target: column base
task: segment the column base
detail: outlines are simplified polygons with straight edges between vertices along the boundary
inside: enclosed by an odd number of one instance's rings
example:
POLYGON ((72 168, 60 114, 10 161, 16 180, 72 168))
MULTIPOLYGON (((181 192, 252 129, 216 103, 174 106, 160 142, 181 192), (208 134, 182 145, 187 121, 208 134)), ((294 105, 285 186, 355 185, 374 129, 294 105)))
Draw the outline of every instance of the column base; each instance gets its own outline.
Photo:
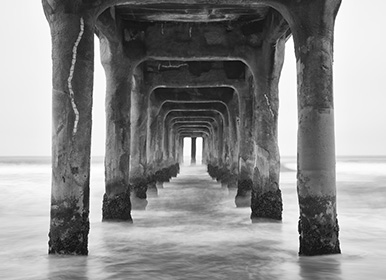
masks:
POLYGON ((48 246, 49 244, 49 254, 78 255, 88 255, 88 243, 89 223, 88 212, 81 213, 80 214, 77 199, 75 198, 59 201, 53 201, 51 208, 51 220, 48 246))
POLYGON ((158 190, 156 186, 156 182, 153 181, 153 182, 148 183, 147 186, 147 191, 146 193, 147 197, 154 198, 154 197, 158 197, 158 190))
POLYGON ((180 167, 179 169, 179 164, 177 164, 179 163, 175 164, 169 167, 169 176, 172 177, 177 177, 177 176, 179 173, 180 167))
POLYGON ((102 221, 114 220, 132 222, 131 211, 130 192, 126 190, 126 192, 116 195, 113 197, 108 197, 106 193, 103 198, 102 217, 102 221))
POLYGON ((260 218, 265 218, 277 220, 282 220, 282 199, 281 192, 279 189, 275 191, 269 191, 259 195, 254 191, 252 191, 251 208, 252 209, 251 218, 252 222, 254 222, 260 218))
POLYGON ((144 179, 139 179, 138 182, 131 187, 132 191, 130 199, 131 201, 131 206, 132 210, 145 210, 148 203, 147 200, 147 194, 146 196, 147 188, 147 183, 144 179))
POLYGON ((235 204, 237 208, 246 208, 251 206, 251 192, 249 192, 244 195, 246 196, 237 196, 236 194, 235 200, 235 204))
POLYGON ((218 167, 211 164, 208 164, 207 169, 208 173, 212 179, 217 179, 218 177, 219 170, 218 167))
POLYGON ((169 182, 171 177, 169 174, 169 170, 168 168, 164 168, 160 170, 155 173, 155 178, 157 182, 169 182))
POLYGON ((335 198, 327 196, 325 197, 299 197, 300 212, 300 216, 298 229, 300 235, 299 239, 300 243, 299 251, 299 255, 309 256, 329 254, 337 254, 341 253, 339 239, 339 230, 338 221, 336 217, 335 198))
POLYGON ((133 194, 132 195, 130 199, 131 201, 132 210, 146 210, 147 205, 148 203, 147 199, 143 199, 139 198, 133 194))
POLYGON ((230 189, 237 189, 237 180, 235 180, 232 179, 228 182, 227 187, 230 189))
POLYGON ((251 205, 251 195, 253 182, 249 179, 245 180, 239 180, 237 184, 237 193, 235 199, 235 201, 236 207, 241 208, 250 207, 251 205))
POLYGON ((226 183, 227 185, 231 178, 231 174, 229 170, 229 169, 225 168, 227 167, 223 167, 220 169, 218 169, 218 174, 216 180, 222 182, 226 183))

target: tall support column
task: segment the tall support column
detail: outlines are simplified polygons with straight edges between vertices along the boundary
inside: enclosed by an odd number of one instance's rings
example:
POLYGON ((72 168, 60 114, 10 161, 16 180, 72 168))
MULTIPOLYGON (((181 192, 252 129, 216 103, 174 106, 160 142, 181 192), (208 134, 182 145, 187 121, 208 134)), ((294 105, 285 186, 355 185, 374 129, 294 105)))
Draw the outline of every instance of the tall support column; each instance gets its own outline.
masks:
POLYGON ((208 137, 203 136, 202 139, 202 164, 206 164, 208 160, 208 146, 207 148, 208 142, 208 137))
POLYGON ((177 159, 179 164, 181 165, 183 162, 183 137, 181 137, 178 133, 177 136, 177 144, 178 142, 177 151, 177 159))
POLYGON ((150 96, 148 104, 147 137, 147 166, 148 166, 153 178, 156 182, 157 188, 163 188, 163 182, 167 182, 164 156, 164 125, 163 121, 164 117, 163 113, 159 109, 161 105, 154 97, 150 92, 150 96))
POLYGON ((162 118, 163 122, 163 132, 162 136, 163 140, 163 163, 165 167, 167 167, 169 166, 170 158, 169 152, 170 148, 170 129, 168 125, 169 124, 165 122, 164 113, 162 118))
POLYGON ((173 146, 172 144, 173 149, 172 150, 172 155, 174 163, 179 163, 178 153, 179 149, 179 139, 177 130, 176 130, 173 128, 172 127, 173 132, 172 136, 172 140, 173 146))
POLYGON ((224 181, 223 182, 227 184, 228 188, 234 189, 237 187, 238 167, 239 142, 239 119, 240 115, 239 110, 239 101, 240 103, 239 97, 240 93, 235 91, 232 99, 227 105, 229 113, 229 144, 228 149, 229 149, 227 161, 226 163, 227 167, 227 173, 224 181))
POLYGON ((341 0, 325 0, 310 4, 302 4, 308 7, 299 6, 291 9, 291 28, 293 32, 297 62, 298 84, 298 180, 297 184, 300 212, 299 228, 300 240, 299 255, 316 255, 340 253, 338 234, 339 230, 337 218, 336 201, 335 156, 334 131, 333 80, 333 38, 335 18, 340 5, 341 0))
POLYGON ((170 124, 168 124, 168 157, 170 162, 176 163, 175 154, 175 135, 176 135, 174 127, 170 126, 170 124))
POLYGON ((196 163, 196 137, 192 137, 191 140, 191 163, 194 164, 196 163))
MULTIPOLYGON (((146 172, 149 177, 150 181, 148 187, 147 195, 151 195, 151 193, 158 195, 157 183, 156 172, 156 157, 158 153, 156 144, 156 140, 157 120, 155 116, 154 100, 149 97, 150 93, 151 95, 149 87, 144 90, 146 97, 145 95, 147 107, 146 112, 147 117, 146 126, 146 172)), ((158 188, 160 185, 158 183, 158 188)))
POLYGON ((129 174, 131 189, 132 187, 131 199, 132 209, 140 210, 144 210, 148 203, 146 199, 147 197, 146 193, 147 191, 148 181, 146 177, 145 170, 146 158, 142 162, 141 154, 142 146, 146 140, 146 128, 147 106, 147 96, 142 85, 143 79, 143 71, 141 67, 137 66, 132 77, 131 104, 131 127, 130 170, 129 174))
POLYGON ((214 126, 214 133, 211 137, 209 142, 208 143, 209 156, 208 171, 209 175, 214 179, 217 179, 219 175, 219 169, 221 161, 221 157, 223 144, 223 139, 224 123, 223 118, 219 117, 216 122, 216 126, 214 126))
POLYGON ((51 217, 49 237, 49 254, 88 255, 89 215, 90 148, 91 144, 93 75, 94 63, 94 21, 91 17, 73 12, 67 14, 63 13, 64 7, 56 9, 61 12, 56 13, 54 7, 43 1, 45 12, 50 25, 52 38, 53 86, 52 109, 53 113, 52 126, 52 178, 51 201, 51 217))
POLYGON ((102 218, 104 221, 109 220, 119 220, 132 222, 131 211, 129 179, 130 147, 130 115, 131 95, 133 68, 132 63, 123 52, 123 48, 115 22, 108 11, 98 18, 104 22, 98 22, 97 28, 99 32, 101 51, 101 60, 105 71, 106 79, 106 144, 105 167, 105 193, 103 199, 102 218))
POLYGON ((275 13, 270 15, 273 20, 268 20, 267 30, 270 30, 262 46, 256 53, 256 63, 252 70, 254 73, 256 84, 254 119, 255 125, 255 158, 251 206, 252 211, 251 216, 252 222, 257 218, 268 218, 278 220, 282 220, 282 199, 281 192, 279 188, 280 160, 278 145, 277 129, 278 113, 278 87, 282 66, 284 61, 285 39, 286 30, 288 30, 288 25, 284 22, 284 31, 275 32, 273 22, 278 18, 282 21, 282 17, 275 13))
POLYGON ((219 127, 218 132, 218 136, 215 143, 214 141, 212 144, 215 148, 216 153, 215 154, 215 162, 214 160, 215 166, 220 169, 223 163, 223 151, 225 147, 224 148, 226 130, 227 130, 226 124, 224 119, 221 119, 221 124, 219 127))
POLYGON ((149 98, 147 113, 147 132, 146 151, 148 172, 154 175, 161 167, 162 160, 163 156, 162 147, 162 136, 161 127, 162 123, 159 116, 157 115, 158 109, 157 104, 154 98, 149 98))
POLYGON ((184 138, 182 137, 181 136, 179 141, 180 143, 180 162, 178 163, 182 164, 184 161, 184 138))
POLYGON ((240 113, 240 123, 239 125, 240 129, 239 152, 239 167, 237 185, 237 193, 235 199, 235 203, 237 207, 249 207, 251 204, 251 194, 253 182, 252 180, 253 176, 253 171, 255 162, 254 153, 253 130, 253 103, 254 85, 253 76, 248 76, 249 85, 248 89, 240 90, 240 113))

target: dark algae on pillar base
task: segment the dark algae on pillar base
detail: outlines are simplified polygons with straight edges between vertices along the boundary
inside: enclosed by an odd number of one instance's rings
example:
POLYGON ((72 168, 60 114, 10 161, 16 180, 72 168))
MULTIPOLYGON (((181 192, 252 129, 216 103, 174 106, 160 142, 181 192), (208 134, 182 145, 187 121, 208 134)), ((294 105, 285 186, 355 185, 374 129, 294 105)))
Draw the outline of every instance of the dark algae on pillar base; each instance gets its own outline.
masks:
POLYGON ((88 213, 80 213, 77 199, 73 198, 69 198, 62 201, 52 200, 51 213, 51 222, 49 236, 49 254, 63 254, 84 255, 88 255, 88 242, 89 224, 88 213))
POLYGON ((336 217, 335 206, 330 202, 336 200, 332 197, 299 197, 299 202, 301 213, 298 230, 300 235, 299 239, 300 243, 299 255, 310 256, 328 254, 337 254, 341 253, 339 241, 339 230, 338 221, 336 217))

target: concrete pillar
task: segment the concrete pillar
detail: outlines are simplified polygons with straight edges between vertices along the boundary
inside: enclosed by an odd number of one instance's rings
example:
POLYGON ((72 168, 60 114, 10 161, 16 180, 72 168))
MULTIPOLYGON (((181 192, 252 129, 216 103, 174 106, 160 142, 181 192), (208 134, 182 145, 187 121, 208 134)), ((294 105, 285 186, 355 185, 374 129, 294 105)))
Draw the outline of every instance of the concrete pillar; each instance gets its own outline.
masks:
POLYGON ((173 156, 174 162, 179 164, 180 163, 179 158, 180 145, 179 134, 176 130, 173 130, 173 156))
POLYGON ((146 195, 148 184, 149 183, 145 173, 145 162, 141 162, 141 152, 144 139, 146 139, 146 132, 147 102, 148 98, 144 91, 144 87, 142 86, 143 80, 143 72, 142 67, 137 66, 133 74, 132 78, 131 101, 131 112, 130 127, 131 131, 130 152, 130 166, 129 179, 131 190, 131 203, 132 209, 139 210, 145 210, 148 203, 146 199, 148 195, 146 195))
POLYGON ((207 148, 208 141, 208 137, 202 137, 202 164, 206 164, 208 159, 208 155, 207 157, 208 151, 208 146, 207 148))
POLYGON ((227 105, 229 113, 229 123, 228 150, 227 157, 225 160, 226 174, 224 182, 227 184, 228 188, 234 189, 237 188, 238 166, 239 142, 239 114, 240 116, 239 109, 239 93, 234 90, 233 97, 231 101, 229 101, 227 105))
POLYGON ((164 150, 163 140, 164 130, 164 126, 163 125, 161 116, 156 116, 155 119, 156 126, 152 131, 151 136, 152 134, 155 139, 155 157, 156 169, 160 169, 163 168, 164 150))
POLYGON ((224 129, 223 124, 224 126, 224 122, 222 118, 218 118, 217 120, 217 124, 214 128, 215 133, 211 136, 211 141, 207 144, 209 144, 209 155, 210 160, 208 164, 208 172, 210 176, 214 179, 218 178, 219 170, 219 165, 220 161, 219 159, 222 152, 222 140, 223 135, 222 133, 224 129))
MULTIPOLYGON (((101 60, 105 71, 106 79, 106 144, 105 167, 105 193, 103 199, 102 220, 119 220, 132 222, 131 211, 129 177, 130 157, 130 113, 131 99, 130 95, 132 86, 133 67, 134 63, 124 54, 122 45, 118 36, 119 31, 117 30, 114 38, 113 34, 109 37, 100 31, 101 60)), ((109 33, 113 28, 108 28, 109 33)), ((114 20, 111 26, 115 26, 114 20)))
MULTIPOLYGON (((165 166, 168 166, 169 161, 170 157, 169 154, 170 136, 170 128, 169 128, 167 123, 165 123, 165 119, 166 118, 162 117, 163 135, 162 133, 163 149, 163 164, 164 162, 165 166)), ((161 109, 162 111, 162 108, 161 109)))
POLYGON ((165 132, 164 123, 164 112, 160 109, 160 105, 159 101, 155 100, 153 95, 150 99, 148 111, 148 119, 147 142, 149 143, 147 146, 147 163, 150 168, 150 171, 154 180, 156 181, 156 185, 157 189, 163 188, 163 182, 168 182, 170 177, 169 176, 167 162, 166 160, 168 159, 165 149, 165 143, 168 139, 164 139, 165 132))
MULTIPOLYGON (((89 215, 90 148, 91 142, 93 74, 94 62, 94 20, 90 16, 75 12, 66 14, 61 11, 66 7, 58 7, 56 12, 55 5, 50 6, 46 1, 42 1, 51 30, 52 40, 53 86, 52 105, 53 116, 52 121, 52 178, 51 201, 51 217, 48 248, 49 254, 88 255, 89 215)), ((66 5, 62 3, 57 6, 66 5)))
POLYGON ((223 159, 224 142, 225 132, 227 128, 226 129, 226 124, 224 120, 222 118, 220 127, 219 125, 217 141, 212 143, 213 146, 215 151, 216 151, 215 156, 214 164, 217 169, 219 169, 222 165, 223 162, 222 157, 223 159))
POLYGON ((177 135, 175 128, 169 125, 169 146, 168 144, 169 152, 169 158, 172 159, 173 163, 177 162, 177 160, 175 156, 176 154, 176 133, 177 135))
POLYGON ((153 175, 160 167, 162 159, 162 144, 161 146, 162 136, 160 130, 161 128, 162 130, 161 123, 157 114, 158 109, 156 105, 154 98, 150 98, 148 105, 147 114, 148 114, 147 121, 147 131, 146 150, 147 164, 148 172, 153 175))
POLYGON ((235 203, 237 207, 250 207, 251 203, 251 195, 253 182, 252 180, 255 161, 254 152, 253 129, 253 106, 254 84, 253 76, 248 71, 249 75, 247 78, 249 82, 249 88, 240 91, 240 113, 240 122, 239 127, 240 131, 239 148, 239 169, 237 183, 237 193, 235 199, 235 203))
POLYGON ((195 164, 196 162, 196 137, 192 137, 191 140, 191 164, 195 164))
POLYGON ((259 218, 268 218, 278 220, 282 220, 282 199, 281 192, 279 188, 280 162, 277 133, 278 107, 278 85, 284 58, 285 40, 285 36, 283 36, 273 41, 264 41, 263 46, 256 52, 256 64, 252 67, 256 85, 254 116, 255 160, 253 176, 253 183, 251 205, 252 212, 251 217, 252 221, 259 218))
MULTIPOLYGON (((225 180, 225 175, 227 172, 227 166, 229 154, 230 138, 230 118, 229 114, 224 114, 226 121, 224 122, 224 126, 223 133, 221 139, 222 145, 222 152, 219 156, 219 170, 220 172, 218 180, 220 183, 224 178, 225 180)), ((227 187, 227 183, 224 179, 224 183, 227 187)))
POLYGON ((300 5, 291 8, 292 16, 290 21, 293 32, 297 62, 298 90, 298 165, 297 184, 300 212, 299 228, 300 240, 299 255, 315 255, 341 253, 338 236, 339 228, 337 219, 336 202, 335 157, 334 130, 333 81, 333 39, 335 18, 341 2, 337 0, 325 0, 307 6, 306 10, 300 5))
POLYGON ((179 135, 178 136, 178 163, 181 164, 183 163, 183 147, 184 149, 183 140, 184 138, 179 135))

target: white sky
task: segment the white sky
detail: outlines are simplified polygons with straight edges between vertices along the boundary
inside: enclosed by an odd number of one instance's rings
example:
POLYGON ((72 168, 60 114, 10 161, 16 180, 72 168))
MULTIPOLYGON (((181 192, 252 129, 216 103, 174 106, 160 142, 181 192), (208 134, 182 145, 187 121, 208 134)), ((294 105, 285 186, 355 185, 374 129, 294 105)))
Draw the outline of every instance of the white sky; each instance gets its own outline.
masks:
MULTIPOLYGON (((359 0, 344 0, 337 18, 335 36, 334 93, 335 100, 336 144, 337 155, 386 155, 386 96, 385 73, 386 57, 384 53, 386 40, 384 35, 386 25, 384 19, 386 0, 371 0, 371 5, 359 0)), ((51 151, 51 50, 50 31, 42 10, 41 1, 35 0, 18 0, 17 4, 12 1, 3 1, 0 22, 0 33, 2 37, 0 47, 1 58, 0 67, 0 156, 21 156, 50 155, 51 151)), ((287 44, 286 57, 280 84, 280 93, 279 146, 282 155, 296 155, 297 112, 296 89, 296 69, 292 37, 287 44)), ((96 53, 94 93, 92 155, 104 155, 105 128, 104 111, 105 79, 98 52, 99 44, 96 39, 96 53)))

